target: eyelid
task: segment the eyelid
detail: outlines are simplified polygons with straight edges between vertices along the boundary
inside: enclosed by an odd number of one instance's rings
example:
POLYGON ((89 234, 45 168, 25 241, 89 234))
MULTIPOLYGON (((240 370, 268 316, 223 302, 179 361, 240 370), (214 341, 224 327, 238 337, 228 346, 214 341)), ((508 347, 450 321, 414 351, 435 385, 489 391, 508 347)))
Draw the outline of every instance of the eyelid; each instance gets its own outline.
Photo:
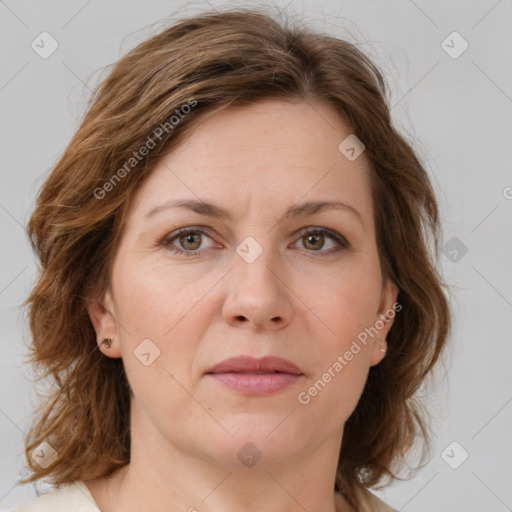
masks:
MULTIPOLYGON (((344 236, 329 228, 309 226, 298 231, 294 236, 298 239, 293 243, 296 243, 302 238, 310 234, 320 234, 328 237, 332 239, 337 243, 337 247, 332 248, 328 251, 315 251, 304 249, 307 252, 320 255, 320 257, 333 255, 350 248, 350 245, 344 236)), ((187 226, 176 230, 164 237, 161 242, 162 245, 172 247, 175 253, 187 256, 192 256, 201 254, 211 248, 192 250, 187 250, 179 248, 171 243, 176 238, 185 233, 199 233, 205 235, 213 241, 213 237, 207 232, 211 229, 206 226, 187 226)))
POLYGON ((335 231, 328 228, 318 227, 308 227, 303 229, 303 230, 299 232, 301 238, 309 234, 315 234, 319 233, 325 235, 327 235, 332 238, 344 247, 348 248, 350 244, 344 236, 340 234, 335 231))
MULTIPOLYGON (((187 227, 180 228, 167 235, 161 240, 161 244, 166 245, 172 245, 172 240, 173 240, 183 234, 190 233, 195 233, 197 232, 202 234, 213 240, 212 236, 208 233, 209 229, 207 226, 185 226, 187 227)), ((193 251, 183 251, 192 254, 195 252, 193 251)), ((200 252, 202 250, 196 250, 196 252, 200 252)))

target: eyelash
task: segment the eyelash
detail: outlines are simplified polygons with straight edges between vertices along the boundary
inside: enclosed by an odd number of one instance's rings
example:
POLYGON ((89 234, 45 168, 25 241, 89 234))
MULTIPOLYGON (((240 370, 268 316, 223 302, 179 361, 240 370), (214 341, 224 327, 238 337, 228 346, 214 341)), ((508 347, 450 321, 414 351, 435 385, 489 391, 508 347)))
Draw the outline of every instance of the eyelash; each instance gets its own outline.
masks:
MULTIPOLYGON (((325 228, 315 228, 307 227, 301 234, 298 239, 299 240, 309 235, 323 235, 328 237, 335 241, 338 245, 338 246, 328 251, 316 251, 305 249, 307 252, 316 253, 323 257, 331 256, 349 248, 349 244, 343 236, 339 235, 335 232, 325 228)), ((180 249, 172 244, 172 241, 184 234, 195 233, 199 233, 208 237, 211 238, 205 230, 201 228, 187 227, 178 230, 165 238, 161 243, 172 250, 174 254, 185 257, 198 256, 209 249, 205 249, 192 251, 180 249)))

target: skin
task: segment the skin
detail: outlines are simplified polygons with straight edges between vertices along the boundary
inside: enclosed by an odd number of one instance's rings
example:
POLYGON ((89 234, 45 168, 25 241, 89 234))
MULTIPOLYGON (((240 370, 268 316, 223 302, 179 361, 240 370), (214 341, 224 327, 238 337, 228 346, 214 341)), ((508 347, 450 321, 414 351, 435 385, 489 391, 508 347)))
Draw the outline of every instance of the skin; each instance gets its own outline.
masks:
POLYGON ((265 511, 272 512, 353 510, 343 497, 334 494, 334 481, 344 425, 361 396, 370 367, 382 361, 392 318, 306 406, 298 402, 298 394, 311 386, 349 348, 356 336, 391 310, 398 294, 397 286, 382 279, 376 242, 368 164, 364 155, 350 162, 337 147, 352 131, 328 104, 299 101, 264 100, 248 107, 226 110, 204 118, 189 138, 161 160, 133 198, 126 227, 113 265, 111 289, 87 306, 98 338, 113 337, 112 347, 99 346, 106 357, 122 357, 133 394, 131 420, 131 463, 112 475, 86 482, 102 512, 138 510, 265 511), (276 355, 294 362, 304 374, 297 384, 267 396, 251 396, 228 389, 204 374, 213 364, 237 355, 276 355), (182 208, 167 208, 145 217, 154 207, 177 198, 201 199, 230 210, 232 220, 213 218, 182 208), (340 200, 357 209, 361 218, 345 209, 326 209, 300 218, 281 218, 289 207, 300 202, 340 200), (307 227, 331 229, 346 238, 350 247, 332 253, 338 242, 326 235, 311 241, 302 231, 307 227), (253 237, 264 251, 250 264, 234 250, 247 237, 253 237), (143 339, 150 339, 161 354, 147 367, 133 353, 143 339), (251 468, 243 466, 236 453, 250 441, 263 457, 251 468), (174 234, 178 228, 204 226, 205 235, 181 241, 174 234), (172 247, 185 251, 204 250, 203 254, 188 256, 174 254, 172 247))

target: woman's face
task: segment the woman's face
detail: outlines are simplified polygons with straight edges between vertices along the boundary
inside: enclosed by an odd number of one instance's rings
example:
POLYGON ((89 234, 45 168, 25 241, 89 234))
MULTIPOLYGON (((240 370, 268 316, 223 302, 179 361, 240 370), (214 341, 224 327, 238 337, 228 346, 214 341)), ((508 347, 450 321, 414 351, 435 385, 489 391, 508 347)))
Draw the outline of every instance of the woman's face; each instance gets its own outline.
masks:
POLYGON ((188 140, 162 159, 135 195, 113 268, 111 289, 102 299, 106 309, 92 305, 89 310, 99 338, 114 337, 112 348, 101 350, 112 357, 122 357, 133 394, 132 409, 139 419, 132 427, 132 436, 157 438, 182 452, 235 467, 261 457, 259 464, 312 454, 327 442, 336 460, 344 424, 360 399, 370 367, 384 358, 385 337, 393 321, 381 321, 392 312, 398 289, 382 281, 376 243, 368 165, 363 154, 354 159, 359 149, 351 138, 338 148, 351 132, 328 104, 268 100, 247 107, 222 112, 203 119, 188 140), (269 373, 279 369, 270 361, 270 367, 222 368, 214 375, 208 373, 215 365, 237 356, 283 358, 296 366, 295 372, 269 373), (347 206, 321 207, 323 202, 340 202, 347 206))

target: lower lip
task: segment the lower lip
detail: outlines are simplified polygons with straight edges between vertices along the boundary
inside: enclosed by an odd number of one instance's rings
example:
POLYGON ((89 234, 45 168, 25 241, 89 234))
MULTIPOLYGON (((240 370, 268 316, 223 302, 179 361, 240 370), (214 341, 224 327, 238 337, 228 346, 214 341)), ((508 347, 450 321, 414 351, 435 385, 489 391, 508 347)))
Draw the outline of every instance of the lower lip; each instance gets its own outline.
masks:
POLYGON ((258 374, 242 373, 219 373, 217 374, 208 374, 224 386, 243 393, 253 395, 264 395, 273 393, 284 389, 296 383, 301 379, 302 375, 291 374, 287 373, 258 374))

